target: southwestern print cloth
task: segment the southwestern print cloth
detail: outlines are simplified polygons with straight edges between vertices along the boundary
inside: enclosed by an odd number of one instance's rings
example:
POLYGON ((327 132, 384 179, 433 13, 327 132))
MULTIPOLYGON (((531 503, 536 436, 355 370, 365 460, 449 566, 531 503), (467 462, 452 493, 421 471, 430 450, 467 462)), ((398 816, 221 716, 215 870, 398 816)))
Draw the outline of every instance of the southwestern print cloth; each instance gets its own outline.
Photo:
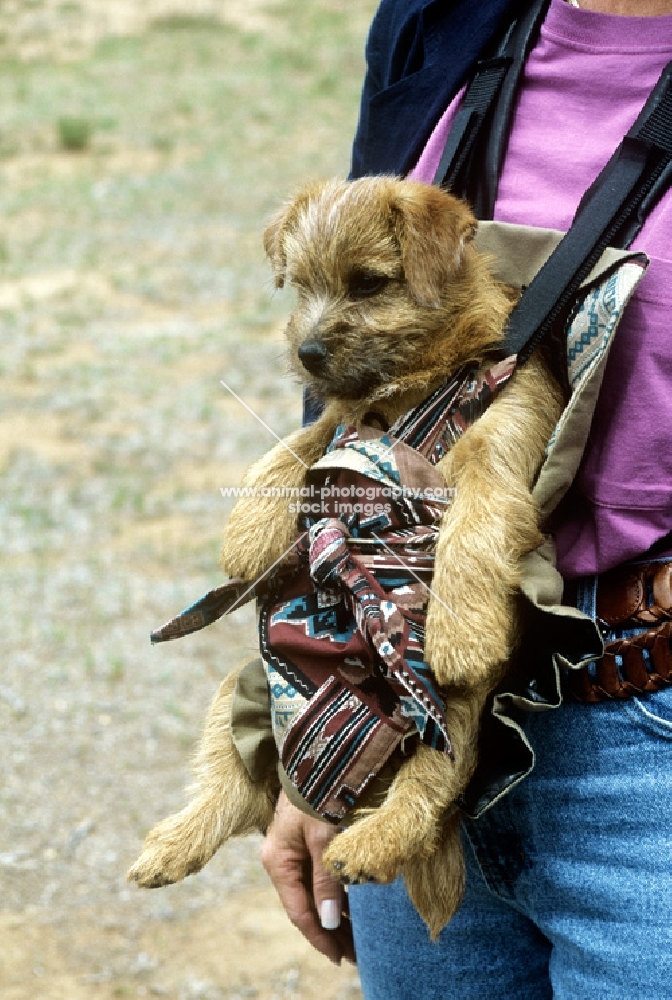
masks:
POLYGON ((260 599, 260 644, 270 691, 273 729, 283 770, 306 802, 326 819, 337 824, 352 809, 390 756, 411 736, 444 753, 452 752, 442 699, 423 655, 425 619, 440 521, 451 501, 435 465, 483 411, 515 371, 515 356, 484 370, 468 364, 385 433, 370 425, 339 427, 325 455, 308 471, 307 484, 321 500, 319 519, 308 515, 293 551, 268 576, 252 586, 237 579, 217 588, 152 635, 153 643, 174 638, 204 626, 255 595, 260 599))

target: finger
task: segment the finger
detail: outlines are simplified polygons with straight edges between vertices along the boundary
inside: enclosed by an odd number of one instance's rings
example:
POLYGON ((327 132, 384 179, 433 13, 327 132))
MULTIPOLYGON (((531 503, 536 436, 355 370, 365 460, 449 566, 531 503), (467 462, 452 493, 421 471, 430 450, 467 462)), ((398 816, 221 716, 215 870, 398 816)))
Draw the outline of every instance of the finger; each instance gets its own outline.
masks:
MULTIPOLYGON (((321 926, 313 895, 313 857, 306 840, 305 825, 315 823, 286 801, 278 803, 276 815, 269 829, 262 848, 262 861, 273 883, 290 920, 314 947, 332 961, 339 964, 343 956, 349 957, 350 951, 333 931, 326 930, 321 926)), ((307 836, 311 843, 318 843, 321 831, 313 831, 307 836)))
POLYGON ((334 963, 339 964, 344 954, 344 949, 338 935, 322 927, 313 899, 311 874, 305 860, 274 849, 271 841, 272 858, 262 852, 262 858, 284 908, 289 918, 310 944, 334 963))
POLYGON ((320 917, 321 926, 329 930, 333 930, 340 926, 344 893, 341 884, 329 874, 322 864, 322 856, 335 831, 323 824, 306 826, 306 843, 311 856, 312 874, 312 889, 315 908, 320 917))
POLYGON ((355 962, 354 943, 348 913, 347 895, 341 883, 333 878, 322 863, 322 854, 336 832, 334 828, 320 823, 307 828, 307 844, 311 854, 312 862, 313 896, 315 910, 319 914, 321 926, 336 938, 341 949, 342 957, 351 962, 355 962))

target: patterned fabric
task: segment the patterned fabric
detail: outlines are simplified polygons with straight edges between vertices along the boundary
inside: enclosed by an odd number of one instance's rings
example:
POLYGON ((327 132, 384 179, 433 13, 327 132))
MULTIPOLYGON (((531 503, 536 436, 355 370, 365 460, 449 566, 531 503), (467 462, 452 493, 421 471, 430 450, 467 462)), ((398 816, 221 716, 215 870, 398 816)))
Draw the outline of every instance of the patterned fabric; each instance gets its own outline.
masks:
POLYGON ((615 329, 618 325, 635 286, 643 274, 641 260, 620 264, 614 271, 588 290, 587 294, 582 298, 567 330, 566 351, 567 370, 572 396, 561 416, 547 445, 547 452, 551 453, 564 427, 569 420, 580 397, 580 391, 588 380, 596 366, 600 364, 606 351, 610 348, 615 329))
POLYGON ((329 821, 340 822, 405 736, 414 734, 439 751, 450 752, 443 704, 423 655, 424 626, 439 520, 449 504, 439 472, 403 443, 383 444, 387 477, 380 480, 380 468, 370 456, 381 449, 381 438, 367 439, 366 434, 380 432, 362 426, 357 433, 345 427, 335 440, 331 463, 342 453, 371 466, 372 477, 348 467, 311 470, 310 483, 331 494, 326 503, 331 515, 313 521, 297 546, 301 562, 293 580, 279 581, 278 592, 262 605, 260 616, 261 653, 270 670, 294 686, 295 717, 285 726, 287 691, 283 692, 281 718, 271 689, 273 724, 283 768, 306 802, 329 821), (407 464, 427 464, 413 494, 403 492, 397 462, 402 454, 407 464), (365 491, 371 499, 371 516, 355 509, 344 515, 340 497, 365 491))
POLYGON ((266 591, 263 579, 252 585, 237 577, 210 591, 160 628, 153 631, 150 636, 152 644, 182 637, 205 627, 266 591))
POLYGON ((512 356, 503 360, 489 369, 475 373, 472 368, 468 369, 466 375, 460 384, 456 386, 460 376, 440 387, 419 407, 397 421, 390 430, 390 434, 404 440, 412 447, 422 452, 433 465, 440 460, 470 425, 474 422, 513 373, 517 360, 512 356), (451 396, 450 418, 446 420, 440 419, 445 410, 445 401, 451 396))
POLYGON ((385 433, 369 425, 338 427, 325 455, 309 470, 307 481, 312 496, 320 496, 320 517, 308 516, 292 552, 264 579, 251 586, 236 579, 213 591, 151 635, 156 643, 196 630, 254 596, 260 598, 259 633, 271 699, 272 724, 282 766, 304 800, 326 819, 337 824, 352 809, 391 755, 412 737, 443 753, 452 753, 444 705, 423 654, 425 621, 440 521, 451 498, 435 465, 487 407, 515 370, 514 356, 485 369, 468 364, 385 433))

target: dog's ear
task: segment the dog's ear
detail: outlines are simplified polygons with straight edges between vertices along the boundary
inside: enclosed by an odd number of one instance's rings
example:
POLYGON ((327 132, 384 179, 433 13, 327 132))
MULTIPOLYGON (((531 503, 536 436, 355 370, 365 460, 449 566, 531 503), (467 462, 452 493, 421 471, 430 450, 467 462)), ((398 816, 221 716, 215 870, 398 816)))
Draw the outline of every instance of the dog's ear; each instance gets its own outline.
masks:
POLYGON ((284 284, 286 275, 286 257, 284 247, 284 234, 286 227, 286 221, 290 206, 284 206, 282 210, 269 222, 263 233, 263 241, 264 249, 272 268, 276 288, 282 288, 284 284))
POLYGON ((392 197, 392 209, 396 236, 400 246, 405 277, 412 295, 421 305, 439 307, 441 290, 459 268, 467 243, 473 239, 477 226, 476 220, 467 204, 440 188, 417 183, 404 183, 404 189, 392 197))
POLYGON ((263 233, 263 243, 265 251, 273 270, 276 288, 282 288, 286 279, 287 258, 286 253, 286 238, 293 230, 300 214, 309 204, 315 188, 311 186, 298 194, 292 201, 285 203, 276 215, 269 222, 263 233))

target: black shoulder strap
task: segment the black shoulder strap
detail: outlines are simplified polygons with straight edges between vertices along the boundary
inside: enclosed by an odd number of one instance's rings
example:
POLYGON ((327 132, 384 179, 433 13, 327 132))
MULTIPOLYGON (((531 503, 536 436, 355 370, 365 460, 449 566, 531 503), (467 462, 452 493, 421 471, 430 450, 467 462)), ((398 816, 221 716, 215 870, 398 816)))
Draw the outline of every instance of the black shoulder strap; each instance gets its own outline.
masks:
POLYGON ((518 353, 519 364, 524 362, 568 307, 580 285, 608 246, 627 248, 638 233, 647 214, 672 182, 672 63, 668 63, 638 118, 608 163, 584 195, 568 232, 525 291, 511 314, 505 346, 506 353, 518 353))
MULTIPOLYGON (((584 194, 568 233, 525 291, 511 315, 505 346, 506 354, 517 354, 521 365, 569 307, 580 285, 608 246, 626 249, 640 230, 647 215, 672 182, 672 62, 664 70, 638 118, 602 172, 584 194)), ((498 181, 508 139, 517 89, 524 65, 546 15, 550 0, 535 0, 509 28, 494 57, 480 61, 454 121, 433 182, 469 199, 479 220, 493 217, 498 181)))
POLYGON ((494 55, 479 62, 455 118, 434 179, 435 183, 469 200, 478 219, 492 219, 499 178, 508 139, 518 85, 526 59, 535 42, 551 0, 534 0, 510 26, 494 55))

